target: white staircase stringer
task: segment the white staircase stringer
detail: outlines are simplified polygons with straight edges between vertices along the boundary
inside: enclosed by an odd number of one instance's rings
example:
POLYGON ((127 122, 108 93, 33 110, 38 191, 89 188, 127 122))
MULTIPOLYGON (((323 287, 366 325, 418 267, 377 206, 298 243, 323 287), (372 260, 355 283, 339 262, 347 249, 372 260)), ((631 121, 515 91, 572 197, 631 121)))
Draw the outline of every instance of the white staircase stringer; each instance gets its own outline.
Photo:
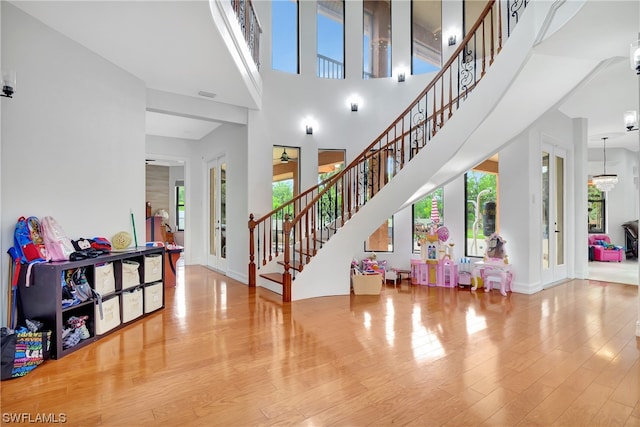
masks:
MULTIPOLYGON (((292 300, 333 295, 348 295, 350 291, 350 263, 353 255, 368 236, 388 217, 420 190, 426 193, 447 182, 493 153, 508 140, 493 137, 480 141, 472 137, 477 131, 486 129, 485 122, 494 112, 531 57, 534 44, 544 20, 537 19, 543 14, 548 14, 552 6, 551 2, 531 2, 516 29, 488 72, 461 107, 431 141, 384 187, 349 221, 332 238, 297 277, 292 290, 292 300)), ((533 105, 542 109, 537 111, 527 107, 529 123, 543 113, 550 100, 533 105)), ((509 128, 510 136, 515 136, 516 129, 522 130, 527 124, 523 122, 509 128)), ((530 93, 537 88, 529 87, 530 93)))

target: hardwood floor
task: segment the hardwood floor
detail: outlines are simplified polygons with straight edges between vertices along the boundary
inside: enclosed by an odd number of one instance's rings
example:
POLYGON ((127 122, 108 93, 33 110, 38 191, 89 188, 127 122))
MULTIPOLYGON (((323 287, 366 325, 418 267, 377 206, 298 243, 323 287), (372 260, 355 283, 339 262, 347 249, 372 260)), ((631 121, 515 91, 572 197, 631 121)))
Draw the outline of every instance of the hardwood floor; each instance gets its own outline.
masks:
POLYGON ((166 308, 62 359, 48 361, 24 378, 1 382, 3 425, 11 414, 63 414, 69 426, 153 426, 257 426, 262 425, 351 426, 374 425, 445 426, 471 425, 576 426, 615 425, 640 426, 640 341, 634 336, 637 317, 637 286, 573 280, 534 295, 510 294, 505 298, 496 290, 491 292, 412 286, 405 281, 398 288, 388 285, 380 296, 327 297, 295 302, 283 307, 278 297, 262 289, 254 290, 200 266, 189 266, 175 289, 167 289, 166 308))

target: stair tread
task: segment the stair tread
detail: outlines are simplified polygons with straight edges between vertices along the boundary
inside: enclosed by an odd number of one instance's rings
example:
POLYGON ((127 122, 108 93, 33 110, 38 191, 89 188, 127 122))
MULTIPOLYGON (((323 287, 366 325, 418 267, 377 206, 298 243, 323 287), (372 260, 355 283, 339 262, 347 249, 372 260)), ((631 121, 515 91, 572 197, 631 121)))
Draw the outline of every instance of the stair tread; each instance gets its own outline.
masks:
POLYGON ((267 273, 263 274, 260 274, 260 277, 264 278, 277 283, 282 284, 284 282, 282 273, 267 273))
MULTIPOLYGON (((290 263, 290 268, 294 269, 297 271, 302 271, 304 264, 303 264, 299 261, 295 261, 290 263)), ((284 266, 284 262, 282 261, 278 261, 277 263, 284 266)))

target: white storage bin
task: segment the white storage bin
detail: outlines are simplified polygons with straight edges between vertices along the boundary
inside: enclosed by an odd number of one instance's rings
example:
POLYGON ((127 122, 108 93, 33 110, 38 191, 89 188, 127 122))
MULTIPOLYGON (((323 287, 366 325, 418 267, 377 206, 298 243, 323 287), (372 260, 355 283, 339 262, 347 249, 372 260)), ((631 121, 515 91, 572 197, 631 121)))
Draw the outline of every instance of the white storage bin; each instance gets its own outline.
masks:
POLYGON ((162 282, 151 285, 145 286, 144 291, 144 309, 145 313, 149 313, 158 309, 162 307, 163 303, 163 287, 162 282))
POLYGON ((122 288, 123 290, 131 288, 139 285, 140 283, 139 267, 140 265, 138 262, 130 260, 122 260, 122 288))
POLYGON ((102 315, 101 317, 100 305, 97 301, 95 304, 95 331, 96 335, 101 335, 120 325, 120 296, 116 296, 102 301, 102 315))
POLYGON ((145 256, 144 275, 144 279, 145 283, 149 283, 158 281, 162 280, 162 254, 154 254, 145 256))
POLYGON ((111 262, 95 266, 95 279, 94 290, 101 295, 106 295, 115 292, 115 279, 113 265, 111 262))
POLYGON ((141 287, 130 290, 124 291, 122 294, 122 322, 125 323, 142 316, 143 312, 143 291, 141 287))

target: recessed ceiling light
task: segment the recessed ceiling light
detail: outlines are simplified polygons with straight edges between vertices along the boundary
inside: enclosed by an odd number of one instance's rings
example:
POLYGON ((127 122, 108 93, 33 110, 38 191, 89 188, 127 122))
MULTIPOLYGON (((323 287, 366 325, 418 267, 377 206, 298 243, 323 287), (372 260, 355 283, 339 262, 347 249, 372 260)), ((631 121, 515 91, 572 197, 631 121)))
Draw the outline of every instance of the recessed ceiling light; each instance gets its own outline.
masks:
POLYGON ((217 94, 205 91, 200 91, 199 90, 198 95, 205 97, 211 98, 215 98, 217 94))

